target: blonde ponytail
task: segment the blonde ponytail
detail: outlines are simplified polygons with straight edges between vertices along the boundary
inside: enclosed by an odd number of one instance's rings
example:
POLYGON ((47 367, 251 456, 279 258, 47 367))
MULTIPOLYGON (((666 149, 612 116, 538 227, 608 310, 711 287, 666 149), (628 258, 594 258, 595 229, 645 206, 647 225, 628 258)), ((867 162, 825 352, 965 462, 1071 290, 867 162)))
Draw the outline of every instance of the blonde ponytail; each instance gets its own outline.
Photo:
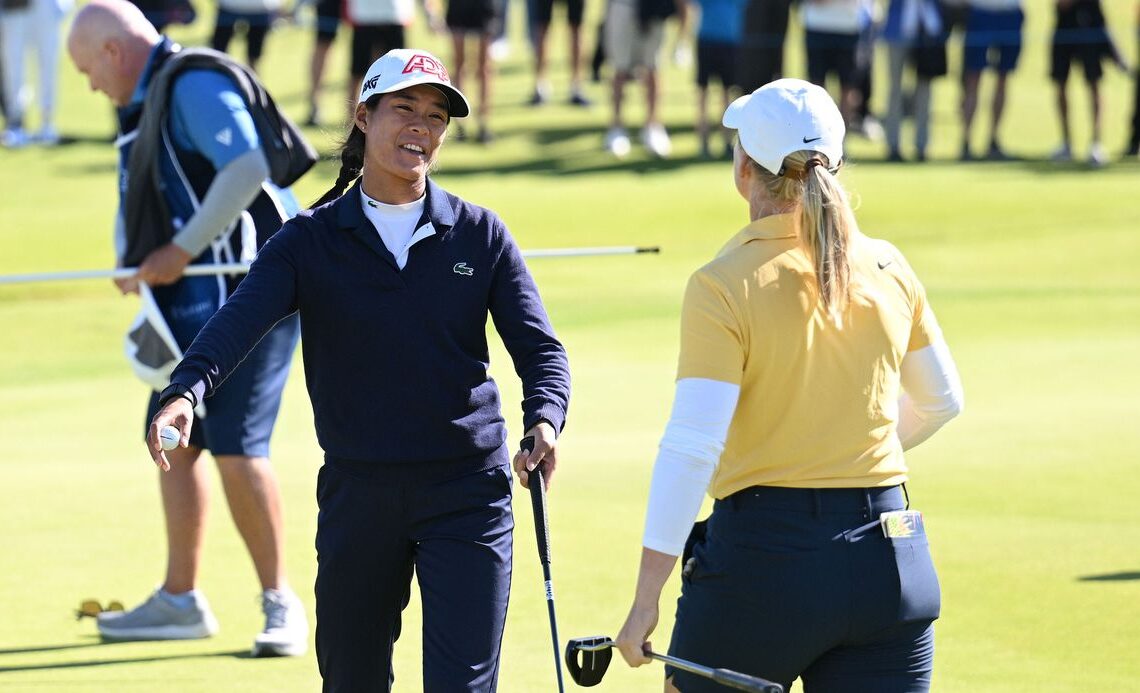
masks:
POLYGON ((811 257, 817 280, 820 301, 829 318, 841 326, 850 301, 851 271, 849 257, 850 240, 857 228, 848 196, 833 173, 828 168, 830 164, 820 152, 801 150, 786 157, 781 176, 774 175, 753 161, 754 170, 758 171, 770 197, 779 202, 794 202, 801 240, 811 257))

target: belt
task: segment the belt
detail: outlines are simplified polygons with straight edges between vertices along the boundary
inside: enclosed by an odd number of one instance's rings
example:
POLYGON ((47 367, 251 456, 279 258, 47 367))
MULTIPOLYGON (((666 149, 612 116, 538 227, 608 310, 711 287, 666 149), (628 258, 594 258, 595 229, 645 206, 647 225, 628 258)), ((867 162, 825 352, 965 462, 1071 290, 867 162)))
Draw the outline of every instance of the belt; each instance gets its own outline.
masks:
POLYGON ((734 510, 769 509, 810 512, 815 514, 826 513, 861 513, 868 517, 876 517, 882 512, 909 507, 909 501, 904 484, 894 486, 862 488, 795 488, 771 486, 755 486, 744 489, 716 502, 718 508, 724 505, 734 510))

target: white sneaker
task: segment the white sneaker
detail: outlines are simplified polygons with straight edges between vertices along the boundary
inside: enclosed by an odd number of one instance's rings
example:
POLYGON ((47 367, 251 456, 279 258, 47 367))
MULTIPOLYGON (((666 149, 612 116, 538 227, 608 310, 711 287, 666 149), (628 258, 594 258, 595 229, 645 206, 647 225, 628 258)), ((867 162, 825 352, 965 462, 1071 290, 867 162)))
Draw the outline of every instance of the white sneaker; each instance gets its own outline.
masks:
POLYGON ((1063 163, 1072 161, 1072 154, 1070 146, 1067 144, 1063 144, 1050 155, 1050 160, 1054 162, 1063 163))
POLYGON ((617 126, 610 128, 607 132, 605 138, 605 147, 610 153, 619 158, 623 158, 629 154, 631 150, 631 144, 627 133, 624 128, 617 126))
POLYGON ((1100 168, 1108 164, 1108 156, 1100 143, 1095 142, 1090 146, 1089 153, 1089 162, 1092 166, 1100 168))
POLYGON ((641 130, 641 139, 642 143, 654 157, 661 159, 668 158, 671 153, 671 141, 663 125, 656 123, 648 124, 641 130))
POLYGON ((262 592, 262 608, 266 618, 263 631, 256 636, 251 653, 253 657, 298 656, 306 654, 309 629, 303 606, 298 597, 291 591, 270 589, 262 592))
POLYGON ((4 131, 0 141, 4 147, 12 149, 21 148, 29 144, 29 139, 23 128, 11 128, 4 131))
POLYGON ((508 58, 510 54, 510 46, 507 38, 499 38, 491 42, 489 49, 489 54, 493 62, 502 62, 508 58))
POLYGON ((60 137, 55 128, 49 125, 44 125, 34 137, 34 141, 38 144, 44 146, 54 146, 60 143, 60 137))
POLYGON ((97 615, 97 628, 102 637, 109 640, 131 641, 148 640, 174 640, 207 638, 218 632, 218 625, 204 596, 198 593, 194 596, 192 605, 186 608, 178 608, 157 590, 142 604, 129 612, 104 612, 97 615))

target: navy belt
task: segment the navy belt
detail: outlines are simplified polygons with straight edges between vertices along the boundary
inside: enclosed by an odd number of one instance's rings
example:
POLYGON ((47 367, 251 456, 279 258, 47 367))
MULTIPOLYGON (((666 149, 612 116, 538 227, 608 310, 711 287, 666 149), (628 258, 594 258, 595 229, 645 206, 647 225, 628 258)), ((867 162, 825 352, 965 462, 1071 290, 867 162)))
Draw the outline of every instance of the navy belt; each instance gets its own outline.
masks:
POLYGON ((876 517, 883 512, 907 507, 909 503, 904 484, 894 486, 862 488, 797 488, 770 486, 755 486, 744 489, 716 502, 717 507, 725 505, 735 510, 760 509, 772 509, 821 513, 860 513, 870 517, 876 517))

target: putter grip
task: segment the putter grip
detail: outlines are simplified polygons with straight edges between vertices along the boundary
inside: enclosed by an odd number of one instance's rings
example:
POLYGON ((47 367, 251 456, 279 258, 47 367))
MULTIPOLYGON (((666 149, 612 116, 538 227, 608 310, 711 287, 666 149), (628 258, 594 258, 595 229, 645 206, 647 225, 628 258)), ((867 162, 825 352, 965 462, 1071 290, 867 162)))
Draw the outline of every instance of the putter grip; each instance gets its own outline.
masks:
MULTIPOLYGON (((549 535, 549 525, 547 517, 547 506, 544 479, 545 462, 540 462, 529 474, 529 488, 534 519, 538 552, 541 563, 545 566, 549 566, 551 558, 549 535)), ((534 440, 532 436, 526 436, 520 442, 520 448, 525 451, 532 452, 534 445, 534 440)))
POLYGON ((766 680, 726 669, 713 669, 711 678, 716 682, 729 688, 757 693, 785 693, 782 686, 766 680))

